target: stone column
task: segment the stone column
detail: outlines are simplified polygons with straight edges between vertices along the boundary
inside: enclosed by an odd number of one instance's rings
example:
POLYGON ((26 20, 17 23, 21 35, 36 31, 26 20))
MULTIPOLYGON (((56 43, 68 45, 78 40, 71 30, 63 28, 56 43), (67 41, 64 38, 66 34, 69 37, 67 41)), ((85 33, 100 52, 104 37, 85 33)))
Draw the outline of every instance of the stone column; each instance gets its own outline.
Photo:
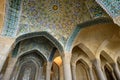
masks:
POLYGON ((52 63, 53 62, 47 62, 46 71, 46 80, 50 80, 51 69, 52 63))
POLYGON ((69 53, 65 53, 67 54, 64 54, 63 58, 63 62, 64 74, 64 80, 72 80, 71 67, 70 66, 71 54, 69 53))
POLYGON ((76 64, 74 62, 71 67, 72 69, 72 79, 75 80, 76 80, 76 64))
POLYGON ((2 44, 2 46, 0 42, 0 52, 1 50, 0 55, 0 71, 1 71, 4 64, 8 56, 9 52, 11 48, 10 49, 11 45, 8 45, 2 44))
POLYGON ((118 67, 117 62, 113 64, 112 63, 113 70, 115 74, 115 76, 116 76, 118 80, 120 80, 120 72, 118 67))
POLYGON ((64 80, 64 75, 63 70, 63 66, 62 65, 58 68, 60 68, 60 80, 64 80))
POLYGON ((92 72, 92 67, 89 67, 88 71, 89 69, 88 73, 89 71, 90 80, 94 80, 93 71, 92 72))
POLYGON ((96 59, 96 61, 95 59, 93 63, 95 68, 95 69, 98 76, 99 80, 106 80, 106 79, 101 69, 100 61, 96 59))
POLYGON ((5 62, 7 58, 7 56, 0 54, 0 73, 2 69, 4 64, 5 64, 5 62))
POLYGON ((3 37, 0 36, 0 73, 1 71, 3 66, 12 48, 12 45, 14 41, 14 39, 7 38, 3 37))
POLYGON ((14 69, 17 59, 15 58, 11 58, 11 59, 8 64, 8 66, 6 70, 5 74, 3 78, 3 80, 9 80, 11 76, 11 74, 14 75, 12 73, 14 69))

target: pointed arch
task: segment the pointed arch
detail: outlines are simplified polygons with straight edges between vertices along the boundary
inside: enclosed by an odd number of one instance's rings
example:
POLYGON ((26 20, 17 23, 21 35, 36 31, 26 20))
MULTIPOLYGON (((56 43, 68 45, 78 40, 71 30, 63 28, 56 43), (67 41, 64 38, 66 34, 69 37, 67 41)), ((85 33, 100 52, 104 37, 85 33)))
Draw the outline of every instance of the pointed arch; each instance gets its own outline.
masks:
POLYGON ((81 61, 87 68, 91 67, 92 64, 89 63, 91 62, 85 59, 84 58, 86 57, 82 56, 80 57, 79 58, 79 59, 75 61, 75 65, 78 61, 81 61))
POLYGON ((20 55, 19 54, 17 58, 19 58, 25 55, 29 54, 33 52, 36 52, 34 53, 42 57, 44 61, 48 62, 47 61, 47 58, 38 50, 37 49, 35 50, 36 49, 32 50, 22 53, 20 55))
POLYGON ((49 40, 52 44, 53 43, 60 53, 64 52, 63 51, 63 47, 62 44, 49 33, 45 31, 41 31, 43 32, 34 32, 22 35, 16 38, 16 39, 13 45, 13 47, 14 49, 17 45, 18 44, 22 41, 28 39, 42 36, 49 40))
MULTIPOLYGON (((103 49, 100 54, 101 55, 110 63, 115 63, 114 59, 105 51, 103 49)), ((99 56, 99 58, 100 58, 100 57, 99 56)))
POLYGON ((81 43, 77 46, 82 49, 90 59, 91 60, 95 59, 95 56, 91 50, 86 46, 82 43, 81 43))
POLYGON ((106 24, 113 23, 112 19, 103 17, 99 18, 89 21, 82 23, 76 26, 76 27, 73 31, 71 35, 67 41, 66 45, 65 46, 65 51, 67 52, 71 52, 73 47, 75 47, 73 45, 76 40, 76 39, 80 33, 81 30, 87 27, 88 27, 99 24, 106 24))

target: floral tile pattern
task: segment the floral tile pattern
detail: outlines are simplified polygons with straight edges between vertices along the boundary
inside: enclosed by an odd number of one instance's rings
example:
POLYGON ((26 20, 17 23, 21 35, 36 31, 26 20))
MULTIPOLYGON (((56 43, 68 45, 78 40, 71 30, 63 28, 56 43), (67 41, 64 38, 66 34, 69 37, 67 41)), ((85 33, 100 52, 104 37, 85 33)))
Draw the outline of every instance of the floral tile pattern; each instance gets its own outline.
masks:
POLYGON ((106 9, 107 13, 112 17, 116 17, 120 15, 120 0, 97 0, 97 1, 102 7, 106 9))
MULTIPOLYGON (((5 25, 5 30, 3 30, 4 36, 8 36, 8 33, 10 37, 13 37, 27 33, 33 32, 46 31, 48 32, 56 38, 60 43, 65 44, 71 33, 76 26, 76 25, 92 19, 105 16, 108 16, 102 8, 93 0, 85 0, 87 1, 79 0, 43 0, 23 0, 22 1, 21 4, 15 3, 14 0, 10 0, 9 1, 10 3, 8 4, 12 3, 17 5, 15 6, 19 6, 17 7, 22 9, 18 9, 18 13, 15 13, 18 18, 14 21, 9 19, 8 22, 13 23, 11 22, 15 23, 13 24, 11 25, 7 24, 14 29, 8 29, 8 26, 5 25), (14 25, 14 24, 16 24, 18 25, 14 25)), ((14 17, 9 18, 12 19, 14 19, 14 17)), ((11 9, 11 8, 7 10, 10 11, 11 9)), ((19 0, 20 2, 21 0, 19 0)), ((7 15, 9 15, 8 13, 7 15)), ((18 0, 15 0, 16 1, 18 0)), ((6 22, 7 23, 7 20, 6 22)))

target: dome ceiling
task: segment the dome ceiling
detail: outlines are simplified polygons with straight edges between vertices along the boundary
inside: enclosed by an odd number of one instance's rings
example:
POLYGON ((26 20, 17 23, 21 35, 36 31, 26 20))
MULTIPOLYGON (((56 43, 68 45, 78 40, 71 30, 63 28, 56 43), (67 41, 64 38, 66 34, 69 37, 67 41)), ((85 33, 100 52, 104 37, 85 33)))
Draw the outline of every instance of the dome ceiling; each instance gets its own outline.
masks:
MULTIPOLYGON (((11 4, 12 2, 13 7, 9 6, 10 7, 6 6, 8 7, 6 12, 8 13, 10 10, 14 10, 13 13, 6 14, 9 15, 15 13, 15 14, 17 17, 14 21, 10 20, 15 18, 15 16, 11 17, 11 19, 7 19, 9 23, 15 23, 10 25, 12 26, 5 26, 5 28, 3 30, 3 35, 6 36, 14 37, 20 35, 27 33, 39 31, 46 31, 50 33, 51 35, 55 36, 56 39, 60 41, 60 42, 64 44, 70 35, 73 30, 76 26, 76 25, 89 20, 99 17, 108 16, 102 8, 93 0, 57 0, 22 0, 21 5, 20 4, 20 0, 15 0, 9 0, 9 4, 11 4), (16 1, 16 5, 15 3, 14 1, 16 1), (17 8, 13 8, 16 7, 17 6, 17 8), (18 5, 17 2, 17 1, 18 1, 18 5), (21 10, 20 8, 21 6, 21 10), (16 13, 15 11, 16 9, 16 13), (13 35, 14 34, 16 35, 13 35)), ((7 15, 6 18, 8 18, 7 15)))

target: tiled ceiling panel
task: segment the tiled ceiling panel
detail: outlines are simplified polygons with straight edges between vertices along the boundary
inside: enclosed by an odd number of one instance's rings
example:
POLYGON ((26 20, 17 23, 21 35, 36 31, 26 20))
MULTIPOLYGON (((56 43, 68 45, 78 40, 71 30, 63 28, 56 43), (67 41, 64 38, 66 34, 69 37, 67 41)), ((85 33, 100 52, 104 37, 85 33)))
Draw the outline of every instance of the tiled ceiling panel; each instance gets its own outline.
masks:
MULTIPOLYGON (((15 37, 15 35, 20 35, 27 33, 39 31, 46 31, 50 33, 52 35, 58 40, 62 43, 64 44, 70 35, 76 25, 81 23, 98 17, 105 16, 106 16, 106 14, 104 10, 98 5, 97 4, 94 0, 22 0, 22 4, 16 3, 15 4, 14 0, 9 0, 9 5, 12 1, 13 5, 16 4, 17 8, 12 8, 19 11, 15 13, 17 17, 13 17, 11 16, 9 21, 9 15, 11 15, 15 12, 6 15, 8 15, 7 18, 8 22, 12 24, 9 24, 7 23, 3 32, 6 37, 8 33, 10 37, 15 37), (6 29, 9 29, 7 25, 9 25, 11 29, 13 29, 12 31, 6 29), (14 19, 15 18, 20 18, 14 21, 10 19, 14 19), (19 9, 20 7, 18 6, 21 6, 21 9, 19 9), (17 23, 17 25, 13 25, 16 23, 17 23), (5 31, 7 30, 7 34, 5 31), (14 24, 11 23, 13 22, 14 24), (17 26, 18 24, 18 28, 17 26), (18 15, 19 14, 21 15, 18 15), (15 33, 16 31, 16 34, 15 33)), ((10 11, 11 9, 8 9, 7 12, 12 11, 10 11)), ((18 0, 15 0, 16 1, 18 0)))

